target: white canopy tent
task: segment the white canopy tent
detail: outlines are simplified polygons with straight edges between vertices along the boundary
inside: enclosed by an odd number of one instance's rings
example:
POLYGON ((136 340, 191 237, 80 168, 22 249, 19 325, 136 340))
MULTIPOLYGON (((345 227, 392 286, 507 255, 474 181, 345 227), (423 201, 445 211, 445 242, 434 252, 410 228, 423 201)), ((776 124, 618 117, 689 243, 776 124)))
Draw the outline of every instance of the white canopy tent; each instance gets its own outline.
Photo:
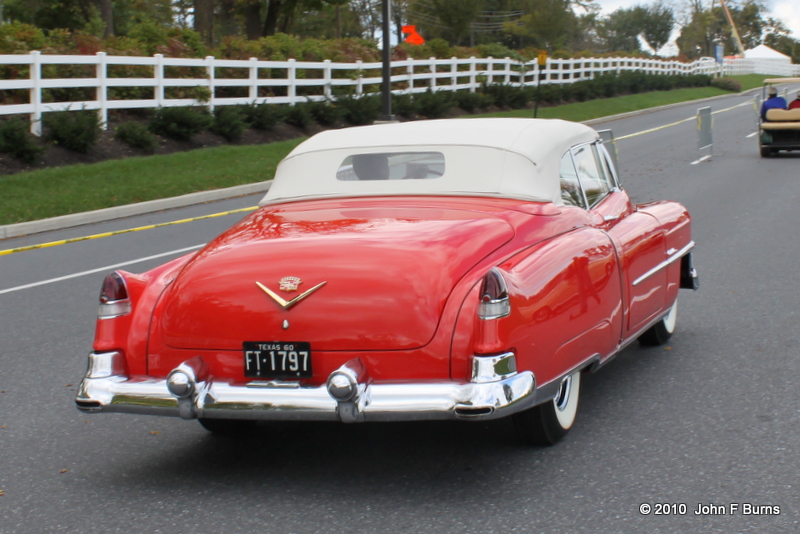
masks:
POLYGON ((770 60, 779 61, 790 65, 792 61, 790 57, 775 50, 765 45, 761 44, 752 49, 744 51, 745 59, 749 59, 770 60))

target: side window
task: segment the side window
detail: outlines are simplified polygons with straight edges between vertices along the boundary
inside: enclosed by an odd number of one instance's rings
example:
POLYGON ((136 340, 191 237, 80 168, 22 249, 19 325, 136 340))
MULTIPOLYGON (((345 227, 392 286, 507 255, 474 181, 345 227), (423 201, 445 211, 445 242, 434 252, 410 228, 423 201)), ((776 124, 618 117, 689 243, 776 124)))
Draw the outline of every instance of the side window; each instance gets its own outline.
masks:
POLYGON ((590 207, 594 205, 607 195, 612 188, 611 179, 599 164, 599 158, 595 144, 586 144, 573 149, 573 154, 578 175, 590 207))
POLYGON ((568 151, 562 156, 560 168, 560 177, 561 199, 565 205, 572 206, 585 207, 585 203, 575 167, 571 153, 568 151))

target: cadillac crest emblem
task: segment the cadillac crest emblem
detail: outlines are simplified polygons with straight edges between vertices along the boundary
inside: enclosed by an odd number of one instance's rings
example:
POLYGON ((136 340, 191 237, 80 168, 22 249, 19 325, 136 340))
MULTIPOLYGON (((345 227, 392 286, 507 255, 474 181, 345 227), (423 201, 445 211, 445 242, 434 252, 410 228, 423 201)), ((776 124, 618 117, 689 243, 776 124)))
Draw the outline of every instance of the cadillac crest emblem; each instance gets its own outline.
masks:
POLYGON ((303 282, 297 277, 288 276, 281 279, 279 288, 281 291, 290 292, 297 291, 299 285, 303 282))

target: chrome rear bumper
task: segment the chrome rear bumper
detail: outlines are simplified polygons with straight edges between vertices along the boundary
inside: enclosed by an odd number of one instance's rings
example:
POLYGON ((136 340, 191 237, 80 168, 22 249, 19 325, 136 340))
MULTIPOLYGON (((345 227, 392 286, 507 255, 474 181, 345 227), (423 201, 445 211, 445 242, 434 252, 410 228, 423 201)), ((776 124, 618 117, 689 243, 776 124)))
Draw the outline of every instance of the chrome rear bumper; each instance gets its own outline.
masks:
POLYGON ((529 371, 517 372, 513 352, 497 356, 473 358, 473 378, 471 382, 376 382, 369 379, 368 372, 358 359, 352 360, 333 372, 324 386, 305 387, 296 382, 254 381, 247 384, 237 384, 209 375, 200 356, 189 360, 173 370, 166 379, 127 376, 119 371, 124 368, 123 355, 114 352, 89 355, 89 370, 80 385, 76 399, 77 408, 86 412, 114 412, 176 416, 188 419, 204 418, 264 420, 329 420, 347 422, 428 420, 433 419, 492 419, 506 416, 552 398, 553 394, 537 391, 534 375, 529 371))

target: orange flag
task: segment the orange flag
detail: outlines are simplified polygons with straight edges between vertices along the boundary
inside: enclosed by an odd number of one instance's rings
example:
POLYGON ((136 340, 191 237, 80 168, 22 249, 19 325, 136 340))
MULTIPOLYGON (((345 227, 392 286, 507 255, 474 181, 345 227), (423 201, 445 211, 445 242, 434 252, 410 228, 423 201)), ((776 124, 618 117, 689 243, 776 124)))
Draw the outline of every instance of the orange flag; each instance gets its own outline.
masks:
POLYGON ((402 32, 409 35, 405 38, 405 42, 414 45, 421 45, 425 43, 425 39, 416 31, 416 26, 412 25, 406 25, 402 27, 402 32))

